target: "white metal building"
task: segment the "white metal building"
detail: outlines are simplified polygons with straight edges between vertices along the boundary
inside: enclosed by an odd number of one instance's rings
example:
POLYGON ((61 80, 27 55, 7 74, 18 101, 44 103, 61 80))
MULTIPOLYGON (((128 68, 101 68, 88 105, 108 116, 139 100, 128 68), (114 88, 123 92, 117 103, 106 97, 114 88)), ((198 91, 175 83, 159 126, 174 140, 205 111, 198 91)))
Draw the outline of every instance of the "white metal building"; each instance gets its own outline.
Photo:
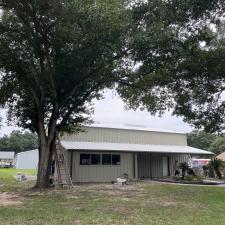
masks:
POLYGON ((22 152, 16 154, 15 159, 14 167, 17 169, 37 169, 38 163, 38 149, 36 149, 34 150, 22 152))
POLYGON ((122 177, 125 175, 129 177, 129 179, 156 178, 174 175, 174 167, 175 161, 180 162, 189 161, 191 155, 209 155, 213 153, 203 150, 194 148, 187 146, 186 134, 162 130, 155 130, 143 128, 119 127, 87 126, 89 127, 85 127, 85 132, 71 135, 65 135, 61 137, 61 144, 68 158, 68 165, 73 182, 96 182, 115 181, 117 177, 122 177))

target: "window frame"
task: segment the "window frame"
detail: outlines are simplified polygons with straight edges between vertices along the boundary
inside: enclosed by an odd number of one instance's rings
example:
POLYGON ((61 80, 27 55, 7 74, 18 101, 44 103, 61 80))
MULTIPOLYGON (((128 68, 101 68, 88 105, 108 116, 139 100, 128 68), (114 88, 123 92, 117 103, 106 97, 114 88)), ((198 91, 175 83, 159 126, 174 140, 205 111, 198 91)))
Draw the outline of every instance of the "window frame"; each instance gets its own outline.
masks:
POLYGON ((87 166, 91 165, 91 154, 89 153, 80 153, 80 162, 80 166, 87 166), (82 154, 83 155, 89 155, 89 164, 85 164, 81 163, 82 162, 81 159, 82 154))
POLYGON ((94 154, 90 154, 90 165, 100 165, 103 163, 101 162, 102 160, 101 161, 101 157, 102 159, 101 154, 97 153, 92 153, 94 154), (95 164, 92 163, 92 156, 94 155, 99 156, 99 163, 95 164))
POLYGON ((121 164, 121 154, 109 153, 80 153, 79 156, 80 156, 79 159, 79 163, 80 161, 79 165, 82 166, 120 166, 121 164), (89 164, 81 164, 81 156, 84 155, 89 155, 89 164), (92 155, 96 155, 99 156, 99 163, 97 164, 92 164, 92 155), (106 164, 103 164, 103 155, 109 155, 110 157, 110 163, 106 164), (119 159, 117 163, 115 165, 113 162, 113 156, 117 156, 119 159))
POLYGON ((121 165, 121 155, 119 154, 111 154, 111 165, 115 166, 120 165, 121 165), (113 162, 113 155, 114 157, 117 156, 119 160, 118 161, 115 165, 113 162), (118 162, 119 162, 119 163, 118 164, 118 162))
POLYGON ((104 153, 103 155, 102 153, 102 165, 108 165, 112 165, 112 154, 108 153, 104 153), (103 164, 103 158, 104 154, 106 156, 110 156, 110 163, 105 163, 103 164))

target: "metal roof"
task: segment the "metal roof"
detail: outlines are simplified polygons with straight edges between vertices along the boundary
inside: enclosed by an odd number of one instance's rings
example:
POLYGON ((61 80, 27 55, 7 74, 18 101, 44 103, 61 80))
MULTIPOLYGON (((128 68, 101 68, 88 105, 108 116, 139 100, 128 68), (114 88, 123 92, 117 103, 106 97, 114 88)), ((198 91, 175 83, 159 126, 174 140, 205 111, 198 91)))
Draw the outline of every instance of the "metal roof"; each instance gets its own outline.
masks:
POLYGON ((14 155, 15 153, 14 152, 0 151, 0 159, 14 159, 14 155))
POLYGON ((27 153, 38 152, 38 149, 32 149, 34 150, 30 150, 17 153, 16 156, 26 154, 27 153))
POLYGON ((64 148, 68 150, 79 150, 100 151, 114 151, 135 152, 145 152, 166 153, 176 153, 195 154, 213 154, 213 153, 203 150, 187 146, 169 145, 160 145, 140 144, 134 144, 118 143, 86 142, 65 141, 62 140, 61 143, 64 148))
POLYGON ((101 128, 117 129, 132 130, 144 131, 155 132, 168 133, 183 134, 187 134, 184 132, 180 132, 172 130, 163 129, 159 128, 151 128, 139 125, 141 126, 136 125, 138 126, 136 126, 131 124, 132 125, 126 124, 128 125, 115 125, 99 124, 93 124, 89 125, 84 126, 86 127, 101 128))

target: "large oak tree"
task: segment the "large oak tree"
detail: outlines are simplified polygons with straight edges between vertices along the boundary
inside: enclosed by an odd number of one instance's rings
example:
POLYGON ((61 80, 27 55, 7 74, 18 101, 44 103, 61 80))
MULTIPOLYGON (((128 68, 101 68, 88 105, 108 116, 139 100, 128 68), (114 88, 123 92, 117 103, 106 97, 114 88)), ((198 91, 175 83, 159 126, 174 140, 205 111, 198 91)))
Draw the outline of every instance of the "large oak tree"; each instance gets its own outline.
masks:
POLYGON ((139 23, 136 27, 132 56, 135 60, 140 62, 140 66, 136 71, 136 76, 129 77, 130 88, 119 87, 119 92, 130 108, 136 109, 140 106, 153 113, 162 113, 167 109, 171 109, 175 115, 182 116, 184 121, 192 124, 199 128, 203 128, 207 131, 213 132, 220 131, 225 129, 225 52, 225 24, 224 20, 225 12, 225 2, 220 0, 192 1, 175 1, 150 1, 134 10, 134 15, 139 18, 137 21, 141 21, 142 27, 139 23), (157 31, 155 36, 153 31, 157 31))
POLYGON ((19 0, 13 1, 1 0, 0 5, 2 12, 0 23, 0 65, 1 73, 0 94, 1 104, 9 109, 8 116, 10 120, 14 120, 18 126, 25 128, 37 133, 39 142, 39 164, 36 187, 47 187, 49 183, 50 164, 56 131, 75 131, 84 123, 89 120, 91 109, 90 103, 92 99, 101 97, 100 91, 107 87, 111 87, 113 83, 124 75, 120 73, 119 66, 126 68, 123 58, 126 53, 126 36, 129 30, 129 22, 130 14, 124 1, 98 1, 97 3, 87 0, 19 0))

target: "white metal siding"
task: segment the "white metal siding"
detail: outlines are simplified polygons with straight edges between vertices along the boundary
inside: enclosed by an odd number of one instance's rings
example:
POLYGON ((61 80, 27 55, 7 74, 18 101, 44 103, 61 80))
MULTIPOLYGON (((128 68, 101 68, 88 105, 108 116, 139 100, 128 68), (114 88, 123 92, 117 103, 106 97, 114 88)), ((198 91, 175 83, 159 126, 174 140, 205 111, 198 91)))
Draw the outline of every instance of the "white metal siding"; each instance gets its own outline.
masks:
POLYGON ((137 162, 138 168, 138 178, 151 178, 151 171, 150 166, 151 160, 150 155, 151 157, 151 153, 138 153, 137 158, 138 164, 137 162))
POLYGON ((85 128, 86 132, 82 132, 78 134, 67 135, 65 134, 62 138, 63 140, 70 141, 79 141, 96 142, 100 142, 123 143, 139 144, 172 145, 187 145, 186 136, 185 134, 170 133, 156 132, 150 131, 128 130, 108 128, 87 127, 85 128))
POLYGON ((38 150, 32 150, 30 151, 22 152, 17 154, 15 158, 15 168, 18 169, 37 169, 39 157, 38 150))
POLYGON ((114 181, 118 177, 122 177, 127 172, 129 179, 135 179, 134 172, 138 174, 138 178, 158 178, 163 177, 163 157, 169 157, 169 171, 170 177, 174 175, 173 167, 174 167, 175 160, 178 160, 178 166, 180 162, 188 162, 189 158, 189 155, 179 154, 170 154, 148 153, 137 153, 137 168, 134 168, 135 162, 134 157, 134 153, 106 152, 92 152, 84 151, 86 152, 80 151, 72 151, 67 153, 68 157, 68 163, 69 171, 71 168, 71 158, 72 160, 72 182, 107 182, 114 181), (120 154, 121 160, 121 165, 80 165, 80 154, 84 153, 101 154, 107 153, 106 154, 112 153, 113 154, 120 154))
POLYGON ((168 166, 169 168, 168 160, 168 156, 167 158, 166 156, 162 158, 163 162, 163 176, 168 176, 169 175, 169 171, 168 166))
POLYGON ((169 172, 172 177, 174 174, 173 167, 176 159, 178 162, 178 166, 180 162, 188 162, 189 158, 189 156, 188 155, 180 154, 168 154, 148 153, 138 153, 138 177, 141 178, 159 178, 163 176, 163 157, 169 157, 169 172))
POLYGON ((152 166, 152 178, 156 178, 164 176, 163 175, 163 158, 162 160, 163 155, 161 154, 152 154, 151 160, 152 166))
POLYGON ((138 153, 138 177, 141 178, 153 178, 162 177, 163 173, 163 167, 162 154, 152 153, 138 153))
MULTIPOLYGON (((85 152, 80 152, 75 152, 75 151, 71 154, 73 154, 73 159, 72 178, 73 182, 104 182, 115 181, 117 177, 121 177, 126 173, 127 173, 129 178, 132 179, 134 178, 133 157, 133 153, 119 153, 111 152, 113 154, 120 154, 120 158, 121 162, 120 165, 80 165, 80 154, 85 152)), ((98 154, 103 154, 105 153, 103 152, 92 152, 90 153, 98 154)), ((109 152, 104 152, 107 154, 111 153, 109 152)), ((90 152, 86 152, 87 154, 90 152)))

